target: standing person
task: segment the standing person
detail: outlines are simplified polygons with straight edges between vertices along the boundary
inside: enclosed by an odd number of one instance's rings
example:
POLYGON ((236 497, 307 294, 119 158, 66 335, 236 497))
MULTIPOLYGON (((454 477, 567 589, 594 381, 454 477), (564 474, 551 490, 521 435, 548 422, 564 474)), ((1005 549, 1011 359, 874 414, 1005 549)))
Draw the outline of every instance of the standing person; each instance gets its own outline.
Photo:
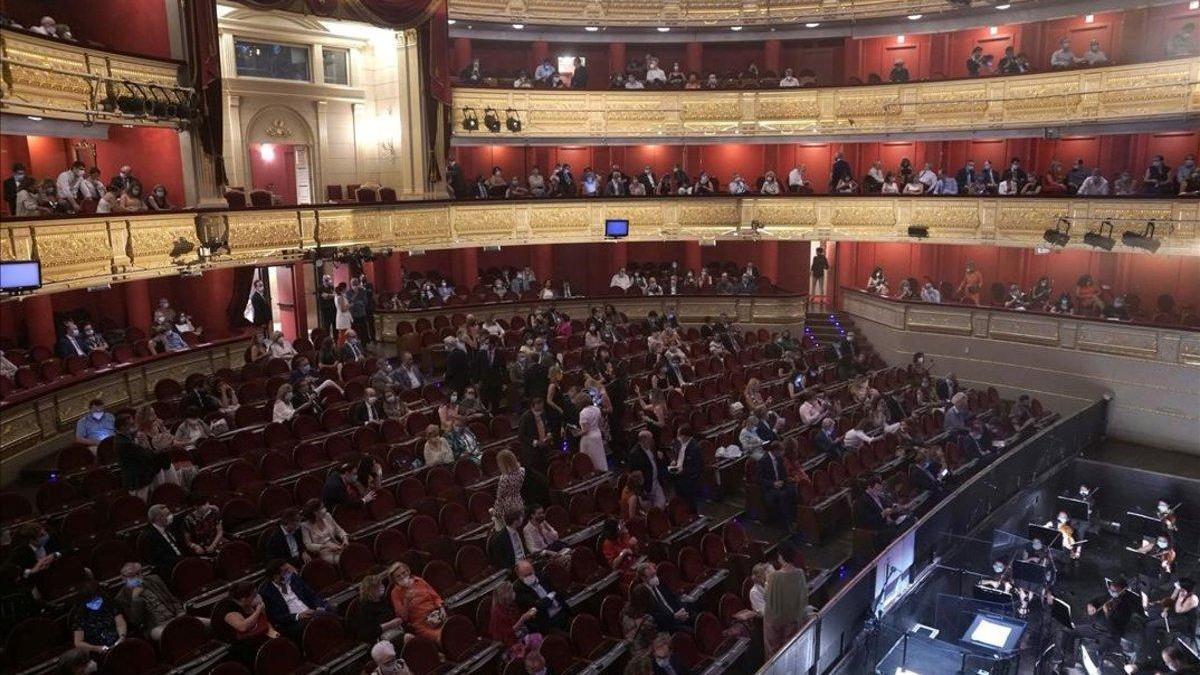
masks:
POLYGON ((359 277, 352 277, 350 281, 350 287, 345 293, 345 297, 349 305, 353 330, 359 335, 368 336, 366 325, 366 306, 367 296, 359 277))
POLYGON ((360 281, 361 291, 363 295, 363 303, 365 311, 365 324, 366 332, 361 334, 369 344, 377 341, 374 320, 375 308, 375 290, 373 285, 365 274, 363 274, 360 281))
POLYGON ((3 194, 4 200, 8 207, 8 212, 10 216, 16 216, 17 195, 26 177, 26 169, 24 165, 20 163, 14 163, 11 168, 11 176, 5 179, 3 183, 3 194))
POLYGON ((327 331, 332 332, 335 328, 336 307, 335 306, 335 288, 332 279, 329 275, 322 275, 318 291, 318 304, 320 319, 320 326, 327 331))
POLYGON ((588 456, 597 470, 604 472, 608 472, 608 464, 605 449, 602 429, 603 417, 600 409, 585 392, 576 397, 575 406, 580 409, 579 418, 580 452, 588 456))
POLYGON ((767 580, 763 613, 764 649, 768 658, 781 648, 791 637, 797 633, 807 612, 808 600, 808 591, 807 580, 804 570, 793 565, 797 549, 786 540, 777 545, 776 552, 779 569, 771 573, 767 580))
POLYGON ((339 283, 335 289, 334 301, 335 309, 335 317, 334 326, 338 334, 339 343, 346 332, 352 328, 353 324, 350 301, 346 297, 347 288, 345 283, 339 283))
POLYGON ((690 424, 681 424, 677 432, 677 438, 673 445, 672 450, 674 457, 668 469, 675 481, 675 491, 687 504, 691 513, 696 513, 700 481, 702 472, 702 457, 698 444, 692 436, 692 429, 690 424))
POLYGON ((265 295, 265 283, 260 279, 256 279, 253 284, 249 299, 249 303, 251 308, 251 323, 256 326, 265 326, 271 323, 271 309, 270 304, 265 295))
POLYGON ((826 284, 825 277, 830 268, 830 264, 823 247, 818 247, 812 260, 811 267, 812 284, 810 289, 813 296, 818 297, 824 297, 826 293, 826 284))

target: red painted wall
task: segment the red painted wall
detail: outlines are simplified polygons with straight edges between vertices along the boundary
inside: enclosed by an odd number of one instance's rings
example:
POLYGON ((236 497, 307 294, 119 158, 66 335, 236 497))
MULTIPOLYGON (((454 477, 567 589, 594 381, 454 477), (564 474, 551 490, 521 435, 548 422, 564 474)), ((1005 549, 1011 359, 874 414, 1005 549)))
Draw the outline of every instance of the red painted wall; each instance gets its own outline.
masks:
POLYGON ((37 25, 42 16, 51 15, 58 23, 70 26, 73 36, 83 44, 94 43, 111 49, 161 58, 171 58, 167 17, 164 2, 144 0, 0 0, 0 12, 24 26, 37 25))
POLYGON ((250 164, 252 183, 252 189, 268 190, 277 194, 284 204, 294 204, 296 200, 295 163, 295 151, 291 145, 273 144, 274 157, 269 160, 263 157, 261 144, 254 143, 250 148, 250 164))

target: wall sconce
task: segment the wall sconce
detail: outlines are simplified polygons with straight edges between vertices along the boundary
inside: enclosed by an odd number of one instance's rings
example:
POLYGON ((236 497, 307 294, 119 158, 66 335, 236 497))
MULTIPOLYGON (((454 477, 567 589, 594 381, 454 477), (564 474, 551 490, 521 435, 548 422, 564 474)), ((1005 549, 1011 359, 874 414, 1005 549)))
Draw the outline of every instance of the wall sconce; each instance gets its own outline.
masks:
POLYGON ((260 144, 259 151, 260 159, 265 162, 273 162, 276 157, 274 146, 271 144, 264 143, 260 144))

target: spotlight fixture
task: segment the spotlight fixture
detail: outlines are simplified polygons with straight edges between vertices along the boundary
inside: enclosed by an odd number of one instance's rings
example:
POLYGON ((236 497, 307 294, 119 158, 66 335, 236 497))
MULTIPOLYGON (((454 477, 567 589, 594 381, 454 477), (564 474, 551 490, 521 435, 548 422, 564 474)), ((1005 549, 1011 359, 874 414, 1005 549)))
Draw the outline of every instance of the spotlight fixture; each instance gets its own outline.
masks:
POLYGON ((1011 6, 1011 4, 1006 3, 1004 4, 1000 4, 995 6, 995 9, 1003 11, 1009 9, 1011 6))
POLYGON ((523 30, 525 26, 524 24, 518 23, 513 23, 515 24, 511 24, 513 29, 518 30, 523 30))
POLYGON ((471 107, 463 107, 463 118, 461 123, 462 127, 465 131, 477 131, 479 127, 479 121, 475 109, 471 107))
POLYGON ((820 22, 810 22, 805 24, 806 29, 807 28, 816 28, 820 26, 820 22))
POLYGON ((483 122, 485 127, 492 133, 498 133, 501 129, 502 125, 497 112, 494 108, 489 107, 486 108, 483 122))
POLYGON ((522 128, 522 123, 517 113, 514 109, 510 108, 506 110, 506 121, 505 126, 510 132, 517 133, 521 132, 522 128))
POLYGON ((743 30, 743 26, 738 25, 740 26, 732 26, 731 25, 730 30, 735 32, 743 30))
POLYGON ((916 21, 922 18, 924 16, 921 14, 912 14, 907 16, 908 20, 912 21, 916 21))
POLYGON ((1043 237, 1046 242, 1054 246, 1065 247, 1070 239, 1071 221, 1065 217, 1060 217, 1055 228, 1046 230, 1043 237))
POLYGON ((1156 253, 1162 242, 1154 237, 1155 231, 1155 224, 1154 220, 1149 220, 1142 234, 1132 231, 1126 231, 1123 235, 1122 240, 1123 244, 1130 247, 1143 249, 1151 253, 1156 253))
POLYGON ((923 239, 929 237, 929 230, 927 226, 910 226, 908 229, 908 236, 914 238, 923 239))
POLYGON ((1105 219, 1095 232, 1087 232, 1084 236, 1083 240, 1086 245, 1111 251, 1115 245, 1115 241, 1112 236, 1113 224, 1110 219, 1105 219), (1103 233, 1107 230, 1107 234, 1103 233))
POLYGON ((660 26, 655 29, 659 32, 665 33, 670 31, 672 29, 669 27, 664 26, 660 26))
POLYGON ((601 29, 597 26, 586 26, 584 31, 591 32, 597 32, 601 29))

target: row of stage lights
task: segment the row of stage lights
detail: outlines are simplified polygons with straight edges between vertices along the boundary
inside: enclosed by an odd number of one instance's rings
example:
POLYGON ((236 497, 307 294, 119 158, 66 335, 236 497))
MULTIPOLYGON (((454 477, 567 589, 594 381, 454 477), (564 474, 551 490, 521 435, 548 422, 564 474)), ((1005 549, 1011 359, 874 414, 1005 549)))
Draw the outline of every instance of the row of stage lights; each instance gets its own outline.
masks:
MULTIPOLYGON (((1126 246, 1144 250, 1155 254, 1161 246, 1161 240, 1155 238, 1155 220, 1149 220, 1141 233, 1130 230, 1125 231, 1120 241, 1126 246)), ((1113 221, 1105 218, 1095 230, 1084 233, 1083 244, 1111 252, 1116 243, 1113 237, 1113 221)), ((1044 240, 1054 246, 1065 247, 1070 240, 1071 220, 1065 216, 1059 218, 1055 228, 1045 230, 1044 240)))
MULTIPOLYGON (((495 108, 487 107, 484 111, 484 116, 482 122, 484 128, 493 133, 499 133, 503 127, 514 133, 519 133, 522 129, 522 122, 515 109, 509 108, 505 110, 506 120, 502 123, 498 112, 495 108)), ((472 107, 463 107, 461 125, 464 130, 470 132, 478 131, 481 123, 476 110, 472 107)))

